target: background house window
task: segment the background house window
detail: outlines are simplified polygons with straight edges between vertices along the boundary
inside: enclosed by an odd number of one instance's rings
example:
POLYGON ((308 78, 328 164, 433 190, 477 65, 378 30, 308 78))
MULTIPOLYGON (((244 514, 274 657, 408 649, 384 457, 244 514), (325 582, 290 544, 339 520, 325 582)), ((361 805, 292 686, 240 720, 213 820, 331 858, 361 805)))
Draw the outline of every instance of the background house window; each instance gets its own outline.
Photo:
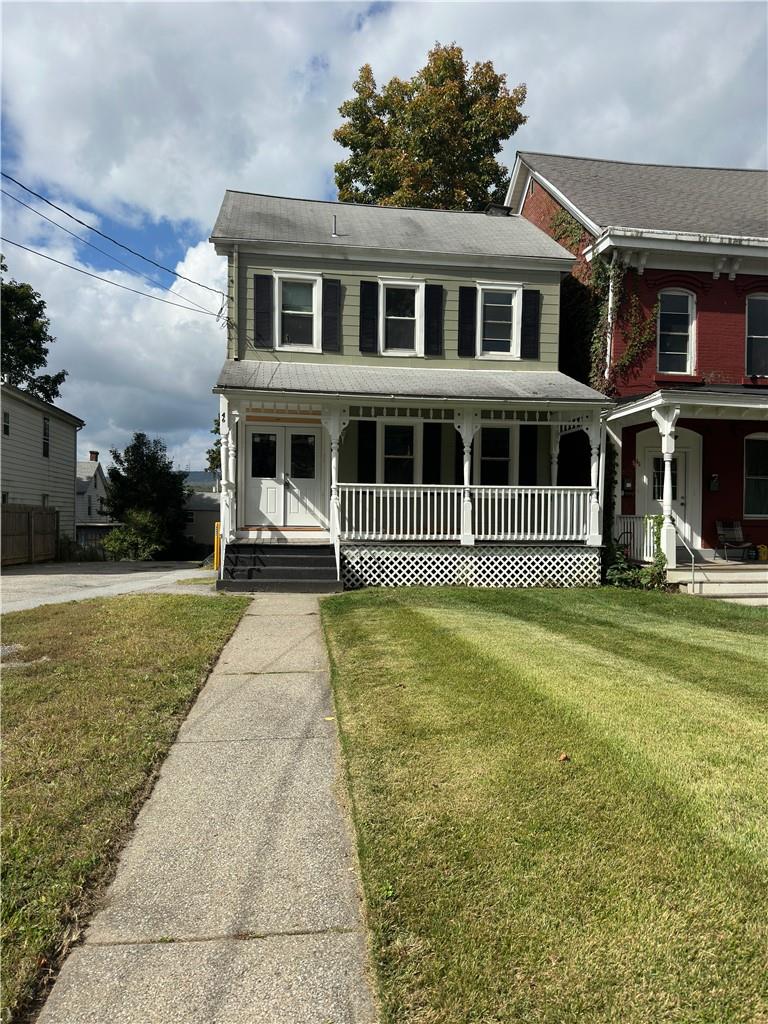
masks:
POLYGON ((510 431, 508 427, 502 428, 482 428, 481 433, 480 470, 480 485, 485 486, 507 486, 510 481, 510 431))
POLYGON ((49 494, 41 494, 41 504, 43 508, 49 508, 49 494))
POLYGON ((314 347, 314 301, 315 283, 310 281, 280 280, 280 346, 314 347))
POLYGON ((747 375, 768 376, 768 295, 754 295, 747 298, 746 318, 747 322, 746 368, 747 375))
POLYGON ((2 504, 7 504, 9 499, 9 492, 2 492, 2 504))
POLYGON ((768 517, 768 434, 748 436, 745 440, 745 479, 744 512, 745 516, 768 517))
POLYGON ((386 350, 402 350, 415 351, 416 341, 417 313, 416 309, 417 291, 416 287, 400 286, 384 286, 384 346, 386 350))
POLYGON ((3 411, 3 436, 10 436, 10 413, 7 411, 3 411))
POLYGON ((194 522, 194 511, 187 510, 185 513, 185 520, 188 524, 194 522))
POLYGON ((87 498, 87 514, 89 517, 93 515, 92 508, 92 499, 90 495, 87 498))
POLYGON ((384 450, 383 454, 384 468, 384 482, 396 484, 414 484, 415 448, 415 435, 413 426, 404 425, 384 424, 384 450))
POLYGON ((691 360, 693 316, 693 296, 687 293, 672 291, 659 293, 658 333, 658 371, 664 373, 691 373, 691 360))
POLYGON ((50 453, 50 421, 48 417, 43 417, 43 429, 42 452, 43 457, 49 457, 50 453))

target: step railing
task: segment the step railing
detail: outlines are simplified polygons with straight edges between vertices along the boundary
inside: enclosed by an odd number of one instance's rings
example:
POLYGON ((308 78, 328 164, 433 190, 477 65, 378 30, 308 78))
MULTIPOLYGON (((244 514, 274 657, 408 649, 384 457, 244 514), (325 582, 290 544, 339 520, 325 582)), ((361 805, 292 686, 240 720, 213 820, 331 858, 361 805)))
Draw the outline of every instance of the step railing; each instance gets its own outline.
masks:
POLYGON ((451 485, 414 485, 340 484, 338 488, 340 507, 339 537, 343 541, 453 541, 462 540, 535 542, 586 541, 589 534, 590 487, 506 487, 474 486, 467 489, 451 485), (468 500, 472 528, 462 530, 462 518, 465 496, 468 500))
POLYGON ((616 515, 614 521, 614 538, 617 543, 625 547, 630 560, 641 563, 651 563, 655 558, 654 545, 654 522, 653 517, 642 515, 616 515))

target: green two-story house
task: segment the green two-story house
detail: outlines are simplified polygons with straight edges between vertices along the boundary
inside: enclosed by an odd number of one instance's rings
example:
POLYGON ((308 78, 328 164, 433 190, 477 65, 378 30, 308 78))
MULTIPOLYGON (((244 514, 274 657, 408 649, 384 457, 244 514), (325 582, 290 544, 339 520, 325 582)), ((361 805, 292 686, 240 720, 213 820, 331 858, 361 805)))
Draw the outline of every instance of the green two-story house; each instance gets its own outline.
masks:
POLYGON ((574 257, 535 225, 501 207, 481 213, 392 208, 284 198, 227 191, 211 237, 217 253, 228 256, 228 353, 218 381, 222 432, 221 585, 248 588, 296 585, 461 584, 488 586, 597 584, 601 535, 601 412, 608 403, 604 396, 558 371, 559 289, 574 257), (588 452, 581 479, 573 481, 574 467, 559 464, 562 436, 585 431, 588 452))

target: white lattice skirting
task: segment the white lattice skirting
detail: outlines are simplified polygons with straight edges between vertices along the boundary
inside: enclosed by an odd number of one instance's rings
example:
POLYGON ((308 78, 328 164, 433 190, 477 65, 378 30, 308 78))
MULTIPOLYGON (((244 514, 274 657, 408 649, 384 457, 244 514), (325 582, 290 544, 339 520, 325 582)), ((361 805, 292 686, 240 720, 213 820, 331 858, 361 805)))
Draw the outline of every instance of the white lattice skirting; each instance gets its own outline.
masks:
POLYGON ((345 589, 356 589, 367 586, 559 587, 597 586, 600 582, 600 553, 598 548, 572 545, 532 546, 480 546, 472 547, 428 545, 394 545, 357 544, 341 546, 342 581, 345 589))

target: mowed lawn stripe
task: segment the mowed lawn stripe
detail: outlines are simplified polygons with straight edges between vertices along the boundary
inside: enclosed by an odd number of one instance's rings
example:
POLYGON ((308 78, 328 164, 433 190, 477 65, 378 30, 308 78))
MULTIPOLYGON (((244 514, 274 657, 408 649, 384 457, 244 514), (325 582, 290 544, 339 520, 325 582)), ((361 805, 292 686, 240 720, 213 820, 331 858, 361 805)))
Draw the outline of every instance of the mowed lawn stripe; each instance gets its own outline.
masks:
MULTIPOLYGON (((542 685, 546 665, 526 668, 526 641, 537 635, 542 659, 548 646, 535 631, 524 635, 510 616, 492 615, 496 631, 493 645, 478 636, 488 622, 487 598, 475 592, 419 592, 355 594, 325 602, 323 609, 334 665, 334 677, 386 1021, 450 1022, 681 1021, 690 1022, 757 1021, 768 1012, 765 973, 765 865, 733 840, 728 823, 718 831, 685 789, 614 732, 612 724, 558 696, 556 679, 568 663, 567 646, 556 639, 550 684, 542 685), (446 608, 459 617, 447 629, 446 608), (560 751, 570 751, 571 761, 559 762, 560 751)), ((580 595, 572 592, 561 604, 564 618, 575 609, 580 595)), ((754 807, 741 803, 741 814, 754 820, 754 807)), ((578 671, 580 650, 569 659, 578 671)), ((601 669, 609 680, 616 666, 601 669)), ((601 645, 589 654, 599 662, 601 645)), ((686 714, 672 705, 669 716, 686 714)), ((631 615, 634 595, 624 608, 631 615)))

